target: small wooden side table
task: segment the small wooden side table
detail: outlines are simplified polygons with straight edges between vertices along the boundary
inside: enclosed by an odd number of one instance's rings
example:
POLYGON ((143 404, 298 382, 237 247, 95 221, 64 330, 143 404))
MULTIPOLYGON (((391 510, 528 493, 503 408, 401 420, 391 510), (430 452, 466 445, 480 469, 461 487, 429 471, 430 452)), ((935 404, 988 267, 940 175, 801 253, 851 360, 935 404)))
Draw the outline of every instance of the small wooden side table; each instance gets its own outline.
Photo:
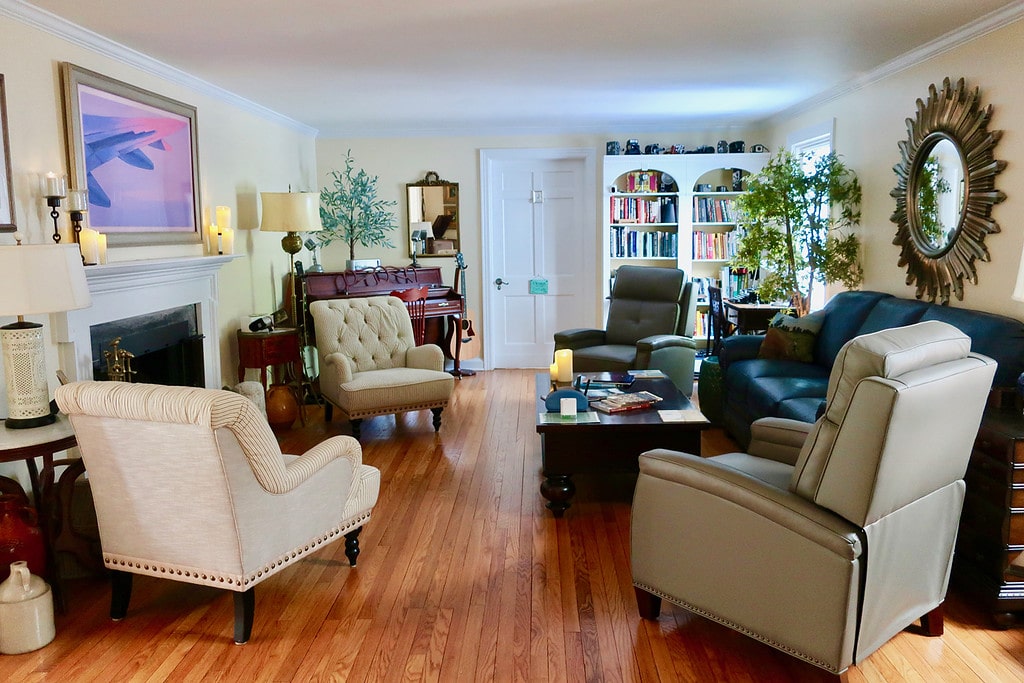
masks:
POLYGON ((280 328, 271 331, 251 332, 239 329, 237 333, 239 353, 238 382, 244 381, 246 368, 256 368, 260 369, 260 379, 265 391, 268 387, 267 380, 267 366, 286 366, 289 382, 297 382, 302 375, 299 334, 297 328, 280 328))
POLYGON ((259 368, 261 380, 265 394, 268 388, 267 375, 267 367, 283 366, 285 370, 284 384, 291 388, 299 407, 300 422, 305 425, 302 384, 304 375, 302 365, 299 330, 295 328, 280 328, 269 331, 252 332, 240 329, 237 332, 239 355, 238 377, 240 382, 244 381, 247 368, 259 368))

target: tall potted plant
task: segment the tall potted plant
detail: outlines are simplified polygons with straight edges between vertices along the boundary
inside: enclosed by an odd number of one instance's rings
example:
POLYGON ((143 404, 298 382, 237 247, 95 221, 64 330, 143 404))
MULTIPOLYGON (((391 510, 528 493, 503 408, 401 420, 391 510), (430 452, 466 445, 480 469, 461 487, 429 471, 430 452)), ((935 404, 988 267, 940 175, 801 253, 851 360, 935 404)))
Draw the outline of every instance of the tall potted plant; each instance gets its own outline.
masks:
POLYGON ((346 152, 344 171, 332 170, 329 174, 332 179, 331 185, 322 189, 320 193, 320 211, 323 230, 318 233, 318 240, 323 246, 335 241, 343 241, 348 245, 349 253, 347 267, 352 269, 355 259, 355 248, 357 243, 365 247, 378 246, 393 248, 389 233, 397 227, 395 215, 390 208, 398 205, 396 201, 378 198, 378 176, 371 176, 363 169, 355 169, 351 149, 346 152))
POLYGON ((773 157, 760 172, 748 178, 746 193, 735 200, 739 218, 739 237, 734 266, 761 269, 758 294, 762 300, 789 299, 800 316, 809 312, 811 287, 816 283, 842 282, 847 288, 856 288, 863 280, 863 270, 859 260, 860 239, 848 231, 860 221, 861 188, 854 172, 847 167, 834 152, 812 160, 783 151, 773 157))

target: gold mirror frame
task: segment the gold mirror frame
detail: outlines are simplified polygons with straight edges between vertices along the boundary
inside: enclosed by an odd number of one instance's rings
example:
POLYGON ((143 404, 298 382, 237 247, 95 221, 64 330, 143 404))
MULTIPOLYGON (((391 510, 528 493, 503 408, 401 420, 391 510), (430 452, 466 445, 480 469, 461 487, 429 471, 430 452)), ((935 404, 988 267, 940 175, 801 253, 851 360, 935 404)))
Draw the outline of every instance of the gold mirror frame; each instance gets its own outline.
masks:
POLYGON ((978 284, 974 260, 989 261, 990 255, 984 244, 985 235, 1001 231, 997 222, 991 218, 992 207, 1006 198, 1005 194, 995 188, 995 177, 1006 167, 1006 162, 994 159, 994 149, 1003 131, 989 131, 987 127, 992 115, 992 105, 982 108, 979 87, 969 92, 962 77, 954 86, 947 76, 940 91, 932 83, 927 101, 917 100, 917 117, 906 119, 908 138, 899 142, 901 162, 893 167, 899 181, 890 194, 896 201, 896 210, 890 218, 898 227, 893 243, 901 247, 898 266, 907 268, 906 284, 917 283, 916 296, 948 305, 951 291, 963 301, 963 280, 978 284), (930 151, 941 140, 949 140, 955 145, 964 166, 963 206, 959 222, 947 243, 937 250, 922 234, 918 194, 920 177, 930 151))
POLYGON ((407 235, 410 255, 415 263, 417 258, 434 258, 453 257, 460 249, 459 200, 459 184, 442 179, 436 171, 428 171, 422 180, 407 184, 407 235), (439 216, 444 216, 443 227, 436 222, 439 216))

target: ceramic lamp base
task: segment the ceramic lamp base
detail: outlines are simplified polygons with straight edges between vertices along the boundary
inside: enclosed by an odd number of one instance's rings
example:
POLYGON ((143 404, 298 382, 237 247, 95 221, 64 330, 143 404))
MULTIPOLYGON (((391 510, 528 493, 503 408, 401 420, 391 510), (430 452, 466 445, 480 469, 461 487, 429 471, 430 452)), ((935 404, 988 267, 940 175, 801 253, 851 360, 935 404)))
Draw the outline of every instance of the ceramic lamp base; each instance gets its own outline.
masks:
POLYGON ((55 419, 50 407, 41 324, 29 322, 15 322, 0 328, 0 333, 7 390, 8 417, 5 421, 5 426, 13 429, 37 427, 53 423, 55 419))

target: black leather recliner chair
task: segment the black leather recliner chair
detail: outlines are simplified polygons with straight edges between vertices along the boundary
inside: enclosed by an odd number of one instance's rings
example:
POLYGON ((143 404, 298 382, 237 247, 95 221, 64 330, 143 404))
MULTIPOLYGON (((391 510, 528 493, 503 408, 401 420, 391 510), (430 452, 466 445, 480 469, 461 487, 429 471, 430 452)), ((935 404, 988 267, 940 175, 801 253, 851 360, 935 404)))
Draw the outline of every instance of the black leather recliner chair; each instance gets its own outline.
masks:
POLYGON ((617 270, 609 308, 606 330, 592 329, 570 329, 554 334, 555 350, 570 348, 573 352, 573 370, 579 372, 611 371, 620 373, 630 369, 658 369, 664 372, 683 393, 688 395, 692 392, 696 343, 693 338, 696 301, 689 281, 682 270, 670 268, 623 266, 617 270))

